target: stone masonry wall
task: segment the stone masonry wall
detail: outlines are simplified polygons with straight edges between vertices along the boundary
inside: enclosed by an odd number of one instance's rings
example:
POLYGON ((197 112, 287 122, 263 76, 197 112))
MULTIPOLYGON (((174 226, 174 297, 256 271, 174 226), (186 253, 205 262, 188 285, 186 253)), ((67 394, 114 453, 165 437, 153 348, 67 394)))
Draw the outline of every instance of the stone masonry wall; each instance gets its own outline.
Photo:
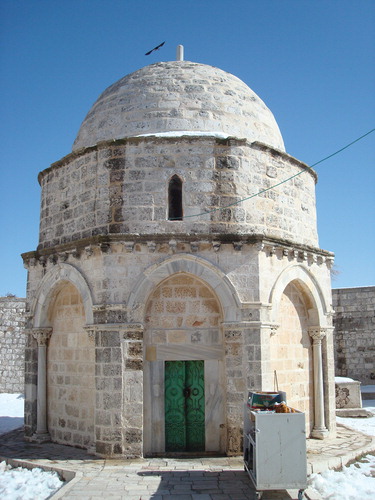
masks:
POLYGON ((26 302, 24 298, 8 297, 0 297, 0 393, 24 393, 24 366, 26 337, 23 332, 25 321, 25 312, 26 302))
POLYGON ((334 321, 335 331, 334 335, 335 351, 335 375, 340 376, 349 377, 359 381, 363 384, 374 384, 375 376, 375 286, 367 287, 336 289, 332 290, 333 296, 333 307, 335 311, 334 321))
POLYGON ((243 140, 230 139, 223 141, 213 138, 151 138, 127 139, 98 146, 67 156, 39 174, 42 191, 39 250, 99 235, 116 234, 237 234, 264 234, 270 237, 294 241, 298 234, 298 241, 303 245, 317 246, 315 195, 316 176, 312 171, 304 172, 305 165, 286 154, 272 150, 260 144, 250 144, 243 140), (182 180, 183 221, 170 221, 167 216, 169 180, 175 174, 182 180), (275 190, 264 192, 253 198, 254 194, 303 171, 303 176, 294 179, 275 190))

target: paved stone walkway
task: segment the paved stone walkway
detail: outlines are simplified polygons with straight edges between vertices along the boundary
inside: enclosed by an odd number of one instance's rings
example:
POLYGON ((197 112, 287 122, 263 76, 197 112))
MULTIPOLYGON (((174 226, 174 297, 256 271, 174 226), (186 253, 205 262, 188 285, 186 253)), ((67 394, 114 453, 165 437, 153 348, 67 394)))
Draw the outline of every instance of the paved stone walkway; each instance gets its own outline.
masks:
MULTIPOLYGON (((76 448, 50 443, 42 445, 23 441, 23 430, 16 430, 0 437, 0 460, 6 460, 13 465, 40 466, 48 470, 56 470, 69 482, 55 494, 52 499, 90 500, 108 498, 113 500, 256 500, 256 493, 248 475, 244 472, 242 457, 213 457, 188 459, 166 458, 128 460, 101 459, 76 448)), ((337 438, 323 441, 315 440, 308 440, 308 473, 321 472, 329 468, 338 468, 361 455, 375 451, 375 439, 339 425, 337 438)), ((298 498, 298 490, 282 490, 263 493, 263 500, 289 500, 298 498)), ((316 500, 321 498, 308 488, 306 495, 311 500, 316 500)))

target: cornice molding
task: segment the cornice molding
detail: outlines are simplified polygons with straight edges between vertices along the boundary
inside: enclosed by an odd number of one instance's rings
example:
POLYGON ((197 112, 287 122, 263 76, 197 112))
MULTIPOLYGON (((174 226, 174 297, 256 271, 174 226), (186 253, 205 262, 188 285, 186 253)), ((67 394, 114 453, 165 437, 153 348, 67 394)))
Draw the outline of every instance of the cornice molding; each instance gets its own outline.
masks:
POLYGON ((71 256, 75 259, 90 258, 98 253, 110 254, 115 246, 122 245, 124 253, 134 253, 137 245, 144 245, 149 253, 155 253, 160 245, 167 246, 172 253, 187 253, 186 245, 189 245, 191 253, 197 253, 210 247, 215 252, 221 252, 225 245, 231 245, 234 250, 240 252, 248 246, 255 246, 259 251, 263 251, 267 257, 286 258, 310 264, 316 263, 319 265, 325 263, 331 267, 334 260, 334 254, 328 251, 304 245, 300 245, 287 240, 266 237, 262 235, 252 235, 220 233, 199 235, 182 233, 172 234, 168 233, 152 235, 127 234, 99 235, 45 248, 39 248, 34 251, 22 253, 25 268, 33 267, 39 264, 44 267, 68 261, 71 256))

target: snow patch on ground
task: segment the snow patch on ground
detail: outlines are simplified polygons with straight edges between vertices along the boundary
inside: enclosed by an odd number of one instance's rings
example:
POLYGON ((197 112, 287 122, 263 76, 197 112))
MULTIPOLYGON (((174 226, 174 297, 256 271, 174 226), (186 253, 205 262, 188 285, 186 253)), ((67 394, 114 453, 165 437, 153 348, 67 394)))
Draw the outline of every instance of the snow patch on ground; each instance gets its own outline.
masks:
POLYGON ((309 481, 309 485, 319 492, 323 499, 336 500, 374 500, 375 484, 375 455, 366 455, 361 461, 346 467, 339 471, 328 470, 320 474, 311 474, 309 481))
POLYGON ((16 468, 12 468, 4 462, 0 462, 0 498, 3 500, 43 500, 48 498, 64 484, 59 478, 56 472, 46 472, 39 468, 25 469, 20 467, 16 468))
POLYGON ((354 380, 350 378, 346 377, 335 377, 335 383, 341 383, 350 382, 354 382, 354 380))
MULTIPOLYGON (((328 470, 320 474, 312 474, 309 479, 309 485, 319 492, 324 500, 374 500, 375 496, 375 455, 367 455, 359 461, 346 467, 339 471, 328 470)), ((371 401, 363 401, 363 406, 374 415, 369 418, 347 418, 337 417, 337 422, 350 428, 368 435, 375 436, 375 406, 367 406, 371 401)))
POLYGON ((337 423, 338 423, 350 428, 368 435, 375 436, 375 400, 363 400, 363 406, 367 411, 372 413, 374 416, 367 418, 360 417, 356 418, 344 417, 336 417, 337 423))
MULTIPOLYGON (((13 468, 4 462, 0 462, 0 500, 44 500, 48 498, 64 484, 55 472, 48 472, 39 468, 27 469, 19 467, 13 468)), ((23 426, 24 420, 24 396, 21 394, 0 394, 0 435, 23 426)))

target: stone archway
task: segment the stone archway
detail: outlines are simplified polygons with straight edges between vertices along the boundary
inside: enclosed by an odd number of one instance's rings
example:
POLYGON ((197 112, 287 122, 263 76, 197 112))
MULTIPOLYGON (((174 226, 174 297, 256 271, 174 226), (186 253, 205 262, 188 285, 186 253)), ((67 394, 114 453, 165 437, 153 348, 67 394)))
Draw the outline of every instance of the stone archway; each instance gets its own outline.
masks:
POLYGON ((33 327, 30 332, 37 341, 38 349, 38 372, 36 397, 37 413, 36 432, 32 439, 42 442, 51 438, 55 441, 89 449, 94 439, 95 370, 95 347, 83 327, 93 323, 93 307, 90 290, 86 281, 76 268, 67 264, 58 264, 45 275, 40 283, 32 305, 33 327))
POLYGON ((286 267, 279 275, 275 281, 269 296, 269 302, 271 305, 271 320, 277 323, 278 311, 281 297, 284 291, 289 284, 294 281, 299 283, 299 288, 304 290, 305 297, 308 298, 308 317, 309 325, 321 325, 322 327, 331 326, 327 323, 329 311, 329 305, 325 296, 318 282, 312 273, 303 266, 298 264, 286 267))
MULTIPOLYGON (((208 261, 190 254, 179 254, 151 266, 144 271, 130 296, 127 304, 130 324, 142 330, 147 329, 146 321, 146 309, 149 305, 149 300, 160 285, 171 277, 184 276, 192 277, 198 281, 207 288, 220 306, 222 322, 221 328, 242 322, 240 303, 235 289, 222 271, 208 261)), ((143 455, 163 454, 165 445, 163 426, 164 422, 163 409, 163 367, 166 355, 171 356, 171 350, 165 351, 167 346, 156 347, 152 345, 147 345, 147 339, 144 344, 143 387, 143 416, 136 408, 128 411, 133 415, 137 411, 137 418, 143 418, 143 455), (164 356, 159 360, 156 356, 164 356)), ((205 386, 210 378, 216 377, 212 384, 207 389, 212 401, 207 414, 211 413, 216 415, 219 420, 223 414, 223 419, 218 432, 216 427, 213 434, 206 431, 206 435, 212 435, 215 443, 206 443, 206 451, 219 449, 223 454, 229 450, 230 433, 228 415, 230 402, 224 409, 224 399, 228 391, 225 382, 225 376, 228 383, 229 379, 224 367, 224 350, 222 346, 211 346, 207 350, 201 346, 195 350, 195 359, 202 359, 202 353, 206 352, 209 357, 205 367, 218 366, 210 371, 211 375, 205 379, 205 386), (218 382, 224 386, 222 391, 216 391, 218 382), (215 400, 219 406, 219 412, 215 407, 215 400)), ((239 435, 239 427, 242 423, 242 410, 241 421, 236 422, 239 435)), ((193 345, 189 351, 190 360, 193 355, 193 345)), ((181 353, 181 343, 178 348, 181 353)))
MULTIPOLYGON (((211 288, 195 276, 185 273, 177 273, 163 280, 150 295, 145 308, 144 355, 144 455, 163 454, 167 451, 176 451, 225 452, 226 440, 224 353, 224 342, 221 324, 223 315, 220 302, 211 288), (172 364, 180 365, 185 362, 191 364, 198 362, 202 365, 201 381, 196 383, 204 387, 200 413, 196 411, 196 415, 200 414, 203 419, 203 431, 200 445, 195 450, 189 446, 189 437, 195 429, 187 424, 180 434, 182 440, 175 439, 174 432, 168 421, 168 393, 164 388, 169 385, 168 372, 164 369, 172 364), (171 441, 175 444, 168 447, 165 443, 171 441)), ((190 418, 186 409, 189 405, 182 401, 181 412, 181 426, 190 418)), ((185 402, 194 396, 187 393, 185 402)), ((181 400, 184 388, 182 386, 175 390, 181 390, 181 400)))
POLYGON ((47 351, 47 427, 52 441, 60 443, 88 448, 94 443, 95 374, 95 347, 84 329, 85 323, 85 313, 82 299, 76 287, 72 283, 64 281, 57 286, 53 295, 48 312, 51 323, 52 331, 47 351))
POLYGON ((276 374, 278 383, 279 389, 286 392, 289 405, 305 413, 306 419, 306 434, 310 435, 314 422, 314 412, 313 357, 311 341, 308 332, 308 313, 306 301, 297 283, 291 282, 285 289, 280 300, 277 323, 280 325, 270 339, 270 363, 271 371, 276 374))
POLYGON ((331 312, 328 301, 313 274, 302 265, 291 265, 282 271, 275 283, 270 294, 271 314, 271 321, 278 326, 273 332, 270 342, 270 369, 281 372, 281 382, 279 386, 280 390, 284 390, 281 383, 285 383, 288 402, 305 412, 307 435, 322 439, 328 435, 327 424, 331 430, 335 430, 334 409, 330 395, 334 386, 333 372, 330 368, 330 359, 333 363, 332 339, 331 312))
POLYGON ((57 265, 48 271, 39 284, 31 309, 33 316, 33 326, 38 328, 50 325, 50 320, 48 317, 48 310, 55 291, 59 284, 65 281, 73 284, 79 292, 82 300, 84 309, 86 324, 89 325, 93 323, 93 303, 89 286, 87 282, 80 272, 74 267, 68 264, 62 263, 57 265))
POLYGON ((133 323, 143 323, 145 315, 145 305, 150 295, 159 284, 165 279, 174 274, 181 273, 186 273, 197 277, 209 286, 215 293, 221 305, 223 313, 223 321, 229 323, 239 322, 242 320, 240 302, 237 296, 237 291, 228 278, 224 273, 210 262, 194 256, 190 254, 179 254, 151 266, 142 273, 132 293, 130 294, 128 303, 129 321, 133 323))

